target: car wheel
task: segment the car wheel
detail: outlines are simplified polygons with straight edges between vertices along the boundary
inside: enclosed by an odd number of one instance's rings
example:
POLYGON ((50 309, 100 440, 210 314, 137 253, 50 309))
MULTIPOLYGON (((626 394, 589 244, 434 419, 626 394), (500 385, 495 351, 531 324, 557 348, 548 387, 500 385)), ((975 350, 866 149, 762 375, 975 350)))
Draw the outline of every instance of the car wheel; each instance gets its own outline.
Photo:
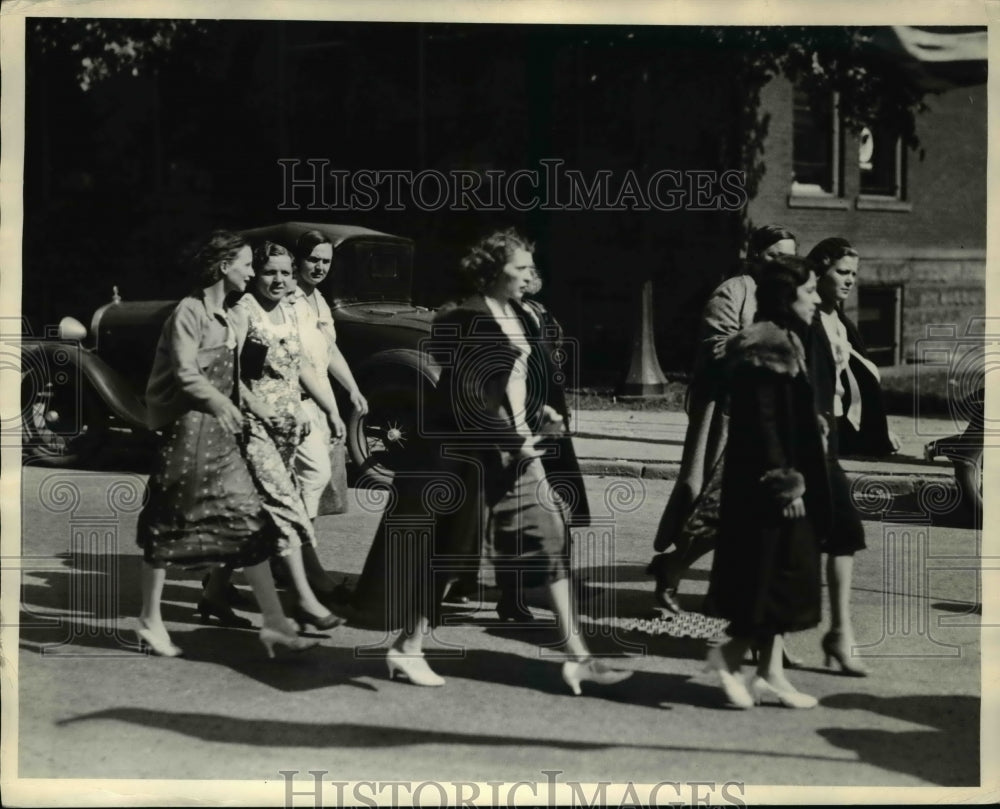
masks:
POLYGON ((22 371, 21 398, 22 447, 25 460, 40 465, 52 467, 70 467, 82 465, 91 460, 104 441, 106 430, 102 406, 94 393, 87 388, 79 389, 74 385, 47 380, 35 370, 22 371))
POLYGON ((386 483, 391 481, 394 472, 399 468, 401 457, 412 445, 417 429, 417 407, 414 387, 400 385, 373 389, 366 397, 369 405, 369 413, 363 417, 353 411, 347 427, 347 448, 352 461, 359 469, 359 478, 372 483, 386 483))

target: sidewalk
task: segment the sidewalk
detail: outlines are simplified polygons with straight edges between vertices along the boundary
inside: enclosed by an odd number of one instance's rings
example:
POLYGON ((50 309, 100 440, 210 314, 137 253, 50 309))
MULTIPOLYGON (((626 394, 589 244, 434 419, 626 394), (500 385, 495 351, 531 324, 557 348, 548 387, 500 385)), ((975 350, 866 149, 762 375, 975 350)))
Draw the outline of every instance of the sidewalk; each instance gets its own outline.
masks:
MULTIPOLYGON (((574 445, 584 474, 670 480, 677 478, 688 419, 686 413, 673 411, 577 410, 573 417, 574 445)), ((843 459, 841 463, 851 481, 864 478, 868 484, 878 483, 893 495, 913 494, 929 483, 950 487, 955 486, 952 464, 942 459, 931 462, 923 460, 923 447, 928 441, 957 433, 965 426, 947 418, 889 416, 890 427, 901 440, 900 453, 887 458, 873 459, 843 459)))

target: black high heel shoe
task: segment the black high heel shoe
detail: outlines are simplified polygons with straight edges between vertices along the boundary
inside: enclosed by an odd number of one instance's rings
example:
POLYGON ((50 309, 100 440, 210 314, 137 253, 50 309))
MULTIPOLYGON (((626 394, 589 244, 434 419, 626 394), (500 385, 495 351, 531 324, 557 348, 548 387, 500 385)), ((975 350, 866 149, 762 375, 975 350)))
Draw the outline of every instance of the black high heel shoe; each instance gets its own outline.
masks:
POLYGON ((656 582, 654 592, 654 596, 659 604, 673 614, 681 614, 683 611, 675 597, 679 586, 680 575, 675 566, 671 554, 659 554, 653 558, 647 567, 646 572, 655 577, 656 582))
POLYGON ((821 643, 825 658, 824 662, 827 667, 831 667, 831 658, 835 659, 839 665, 842 673, 849 676, 860 677, 866 677, 869 673, 865 667, 851 661, 850 650, 845 643, 843 635, 836 631, 830 631, 823 636, 821 643))
POLYGON ((326 615, 321 617, 313 615, 305 610, 300 606, 296 606, 291 617, 303 627, 310 625, 319 631, 324 631, 338 627, 345 623, 345 619, 336 615, 331 612, 326 615))
POLYGON ((251 621, 235 614, 228 604, 209 599, 203 596, 198 604, 197 609, 201 616, 201 622, 205 624, 209 623, 209 617, 215 617, 222 626, 233 628, 251 628, 253 625, 251 621))
MULTIPOLYGON (((224 587, 223 596, 226 603, 231 607, 253 610, 257 609, 256 601, 242 592, 229 580, 224 587)), ((211 574, 207 574, 202 578, 203 589, 207 589, 209 580, 211 574)))

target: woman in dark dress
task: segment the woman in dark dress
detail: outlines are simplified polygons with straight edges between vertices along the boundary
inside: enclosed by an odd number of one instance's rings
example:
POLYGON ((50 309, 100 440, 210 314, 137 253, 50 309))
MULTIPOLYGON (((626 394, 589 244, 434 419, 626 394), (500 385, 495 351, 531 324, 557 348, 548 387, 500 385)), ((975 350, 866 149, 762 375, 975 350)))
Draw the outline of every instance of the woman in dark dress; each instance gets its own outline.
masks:
POLYGON ((277 643, 299 651, 316 643, 297 636, 297 625, 284 615, 268 565, 276 531, 257 497, 238 442, 244 428, 239 406, 236 367, 239 339, 226 310, 227 294, 242 291, 253 276, 250 247, 237 235, 217 230, 192 255, 199 276, 194 294, 182 299, 163 326, 146 392, 150 429, 161 432, 161 443, 148 484, 148 500, 138 519, 137 542, 145 550, 141 579, 143 602, 136 631, 142 643, 161 656, 178 656, 182 651, 172 643, 162 619, 160 606, 167 566, 243 568, 264 616, 259 638, 271 656, 277 643))
POLYGON ((865 548, 864 530, 851 498, 849 482, 837 458, 847 445, 853 452, 871 455, 886 455, 898 450, 899 440, 889 431, 881 398, 877 368, 864 357, 856 327, 843 313, 843 305, 856 280, 859 260, 857 251, 843 238, 833 237, 821 241, 808 253, 819 275, 817 288, 821 301, 812 325, 809 363, 819 410, 830 426, 827 459, 834 508, 833 519, 824 551, 828 554, 826 567, 831 616, 831 629, 821 640, 827 666, 835 659, 843 673, 854 676, 867 676, 867 669, 851 656, 854 638, 850 609, 851 586, 855 553, 865 548))
POLYGON ((772 697, 790 708, 815 707, 816 699, 794 689, 784 673, 782 633, 809 629, 820 622, 820 541, 831 514, 821 421, 817 415, 803 345, 818 302, 815 276, 806 260, 786 255, 761 268, 756 292, 757 308, 756 322, 731 339, 727 347, 730 405, 720 508, 720 527, 710 582, 710 594, 720 615, 730 621, 728 642, 710 649, 708 665, 719 673, 729 704, 743 709, 772 697), (749 690, 739 676, 740 663, 752 643, 760 649, 757 672, 749 690))
POLYGON ((460 573, 478 568, 487 512, 491 515, 495 569, 516 576, 523 587, 544 586, 548 591, 567 655, 562 678, 577 695, 583 680, 609 685, 626 679, 632 672, 610 669, 592 657, 580 632, 570 581, 565 507, 548 482, 537 443, 557 417, 550 402, 552 373, 546 352, 536 346, 537 325, 519 304, 534 271, 531 246, 513 230, 496 232, 473 247, 461 266, 480 291, 435 319, 432 350, 443 369, 438 385, 421 409, 421 445, 412 447, 409 463, 395 474, 394 497, 387 507, 358 585, 356 607, 389 629, 402 627, 402 633, 386 655, 390 676, 401 674, 415 685, 440 686, 445 681, 430 669, 423 655, 423 640, 437 622, 442 593, 460 573))

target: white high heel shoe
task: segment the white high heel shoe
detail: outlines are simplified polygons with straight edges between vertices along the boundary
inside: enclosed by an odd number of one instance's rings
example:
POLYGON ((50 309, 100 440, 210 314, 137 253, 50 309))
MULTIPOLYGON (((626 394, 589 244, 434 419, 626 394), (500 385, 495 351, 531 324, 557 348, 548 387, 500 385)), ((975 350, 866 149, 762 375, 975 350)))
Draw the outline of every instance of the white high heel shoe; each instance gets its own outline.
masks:
POLYGON ((730 670, 720 647, 716 646, 710 649, 707 656, 705 670, 717 672, 720 678, 722 687, 730 707, 747 710, 756 704, 753 697, 740 676, 730 670))
POLYGON ((259 640, 265 648, 269 658, 275 658, 274 646, 286 646, 292 651, 301 652, 314 647, 319 643, 318 639, 302 637, 292 632, 283 632, 274 628, 264 627, 259 630, 259 640))
POLYGON ((140 648, 152 650, 156 655, 166 657, 177 657, 183 654, 182 650, 173 644, 166 632, 161 633, 153 632, 141 618, 136 621, 135 631, 138 637, 140 648))
POLYGON ((764 697, 775 698, 785 707, 800 709, 810 709, 817 706, 818 700, 813 696, 798 691, 793 688, 786 690, 779 689, 762 677, 757 675, 752 682, 750 687, 756 704, 762 704, 764 697))
POLYGON ((592 657, 590 657, 582 661, 566 661, 562 667, 562 677, 564 681, 571 689, 574 695, 581 695, 581 683, 585 681, 591 681, 601 685, 609 685, 624 681, 633 675, 633 671, 609 668, 592 657))
POLYGON ((398 674, 408 679, 411 684, 428 687, 442 687, 446 681, 433 671, 429 666, 421 653, 407 653, 394 647, 387 650, 386 659, 391 681, 398 674))

